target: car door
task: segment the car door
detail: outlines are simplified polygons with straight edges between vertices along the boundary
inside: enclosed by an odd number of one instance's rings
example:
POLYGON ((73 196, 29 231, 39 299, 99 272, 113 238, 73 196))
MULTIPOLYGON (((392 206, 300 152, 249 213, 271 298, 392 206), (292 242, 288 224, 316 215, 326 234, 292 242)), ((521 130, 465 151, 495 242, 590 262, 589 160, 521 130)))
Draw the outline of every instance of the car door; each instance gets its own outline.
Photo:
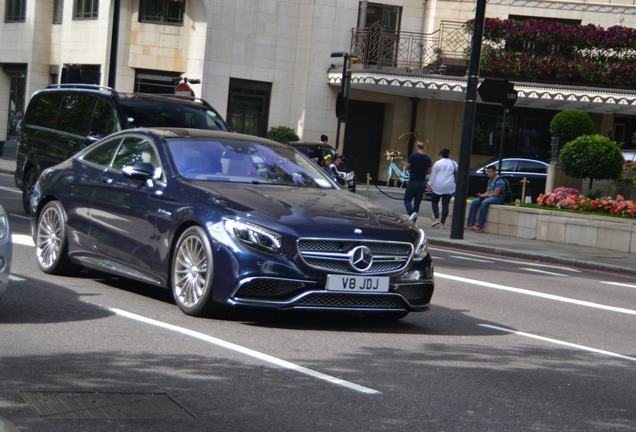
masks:
POLYGON ((157 252, 160 239, 157 233, 155 220, 156 204, 152 199, 153 195, 161 195, 165 186, 162 166, 155 147, 150 138, 138 134, 125 136, 116 153, 110 168, 100 175, 95 188, 95 198, 91 212, 92 217, 91 236, 97 252, 116 261, 122 266, 134 268, 146 274, 152 273, 157 259, 157 252), (128 178, 122 172, 123 166, 136 162, 147 162, 155 165, 155 176, 153 180, 145 181, 128 178))
POLYGON ((47 147, 42 153, 41 166, 42 170, 65 160, 81 150, 87 145, 86 139, 86 135, 88 131, 88 124, 95 101, 95 96, 89 93, 73 92, 65 95, 62 101, 57 118, 55 139, 48 143, 47 147))
POLYGON ((108 169, 121 142, 122 137, 117 137, 98 144, 77 158, 73 162, 73 171, 75 175, 66 177, 66 192, 63 202, 68 218, 67 222, 69 229, 70 248, 69 253, 93 252, 94 246, 90 237, 92 222, 91 209, 100 198, 96 194, 102 174, 108 169))
POLYGON ((541 161, 525 159, 519 159, 516 169, 516 176, 518 179, 520 186, 519 197, 523 190, 521 179, 526 178, 528 182, 526 185, 525 196, 533 196, 533 200, 541 193, 545 191, 545 185, 547 174, 547 164, 541 161))
POLYGON ((57 142, 59 134, 56 129, 57 117, 64 94, 55 92, 44 92, 35 95, 33 99, 30 103, 22 130, 20 144, 19 152, 24 154, 23 160, 25 165, 30 165, 36 169, 35 178, 36 180, 42 166, 51 166, 53 157, 50 153, 49 149, 53 142, 57 142))

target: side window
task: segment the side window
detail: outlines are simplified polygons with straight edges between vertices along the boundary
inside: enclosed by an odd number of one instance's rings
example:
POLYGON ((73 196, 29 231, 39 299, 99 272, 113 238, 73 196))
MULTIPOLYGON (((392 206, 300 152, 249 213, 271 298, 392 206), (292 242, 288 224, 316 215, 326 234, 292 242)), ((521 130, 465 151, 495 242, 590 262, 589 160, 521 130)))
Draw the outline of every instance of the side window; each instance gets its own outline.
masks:
POLYGON ((87 152, 81 159, 86 162, 106 168, 110 166, 111 161, 112 161, 119 144, 121 142, 121 138, 116 138, 99 145, 87 152))
POLYGON ((546 166, 538 162, 526 160, 519 160, 517 167, 517 172, 534 173, 541 173, 546 174, 547 170, 546 166))
POLYGON ((113 107, 109 101, 103 97, 99 97, 96 104, 89 133, 91 135, 99 137, 104 137, 119 130, 119 122, 117 116, 113 107))
POLYGON ((73 93, 65 96, 61 106, 57 128, 62 131, 77 135, 86 136, 88 127, 87 124, 95 99, 92 95, 77 93, 73 93))
POLYGON ((36 96, 30 103, 26 117, 25 124, 50 128, 54 128, 56 123, 57 116, 63 96, 61 93, 45 93, 36 96))
POLYGON ((115 171, 121 171, 125 165, 138 162, 142 162, 151 163, 155 168, 155 178, 160 178, 162 172, 160 163, 153 145, 146 139, 141 137, 140 137, 129 137, 125 138, 116 155, 111 168, 115 171))
POLYGON ((517 164, 517 160, 515 159, 503 159, 501 171, 504 172, 514 172, 517 164))

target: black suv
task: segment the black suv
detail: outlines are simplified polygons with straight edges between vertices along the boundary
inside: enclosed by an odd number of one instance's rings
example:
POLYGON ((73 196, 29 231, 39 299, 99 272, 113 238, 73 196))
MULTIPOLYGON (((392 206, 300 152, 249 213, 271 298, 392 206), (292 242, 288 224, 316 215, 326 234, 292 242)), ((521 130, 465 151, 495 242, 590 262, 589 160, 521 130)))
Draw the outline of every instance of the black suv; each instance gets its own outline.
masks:
POLYGON ((93 85, 73 84, 51 85, 35 93, 29 103, 19 134, 15 180, 17 186, 22 190, 24 207, 27 211, 27 202, 31 189, 42 171, 65 160, 86 146, 116 131, 138 127, 174 127, 229 131, 228 125, 212 106, 202 99, 168 95, 119 93, 111 88, 93 85))

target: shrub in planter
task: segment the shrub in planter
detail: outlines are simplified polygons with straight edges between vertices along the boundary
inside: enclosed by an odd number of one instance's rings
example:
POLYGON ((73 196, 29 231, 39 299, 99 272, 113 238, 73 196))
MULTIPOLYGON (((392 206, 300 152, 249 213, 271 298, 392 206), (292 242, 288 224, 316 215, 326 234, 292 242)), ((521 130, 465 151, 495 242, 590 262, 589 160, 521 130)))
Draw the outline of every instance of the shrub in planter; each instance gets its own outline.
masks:
POLYGON ((555 115, 550 123, 549 129, 551 134, 560 138, 562 144, 567 143, 583 135, 589 135, 594 133, 594 124, 590 114, 576 110, 564 110, 555 115))
POLYGON ((293 129, 283 126, 279 126, 277 127, 273 127, 267 132, 266 137, 271 140, 283 143, 294 141, 298 141, 299 138, 293 129))
POLYGON ((591 190, 594 179, 618 179, 621 175, 623 168, 624 161, 622 151, 617 143, 602 135, 586 135, 578 137, 574 140, 567 143, 561 150, 559 156, 559 165, 568 176, 579 178, 590 178, 589 188, 591 190))

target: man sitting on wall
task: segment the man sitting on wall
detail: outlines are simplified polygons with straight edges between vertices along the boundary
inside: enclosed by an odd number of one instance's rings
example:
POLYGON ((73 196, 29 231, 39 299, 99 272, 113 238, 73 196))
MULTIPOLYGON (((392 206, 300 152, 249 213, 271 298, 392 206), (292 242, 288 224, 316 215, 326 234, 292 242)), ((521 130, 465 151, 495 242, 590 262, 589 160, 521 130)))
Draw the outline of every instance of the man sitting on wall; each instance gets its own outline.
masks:
POLYGON ((491 204, 504 204, 505 180, 497 175, 497 169, 495 165, 491 165, 486 168, 486 173, 489 178, 488 185, 486 192, 477 194, 478 198, 474 199, 471 204, 467 221, 465 228, 473 230, 477 232, 481 232, 486 221, 488 209, 491 204), (476 226, 474 223, 476 215, 479 209, 479 213, 476 226))

